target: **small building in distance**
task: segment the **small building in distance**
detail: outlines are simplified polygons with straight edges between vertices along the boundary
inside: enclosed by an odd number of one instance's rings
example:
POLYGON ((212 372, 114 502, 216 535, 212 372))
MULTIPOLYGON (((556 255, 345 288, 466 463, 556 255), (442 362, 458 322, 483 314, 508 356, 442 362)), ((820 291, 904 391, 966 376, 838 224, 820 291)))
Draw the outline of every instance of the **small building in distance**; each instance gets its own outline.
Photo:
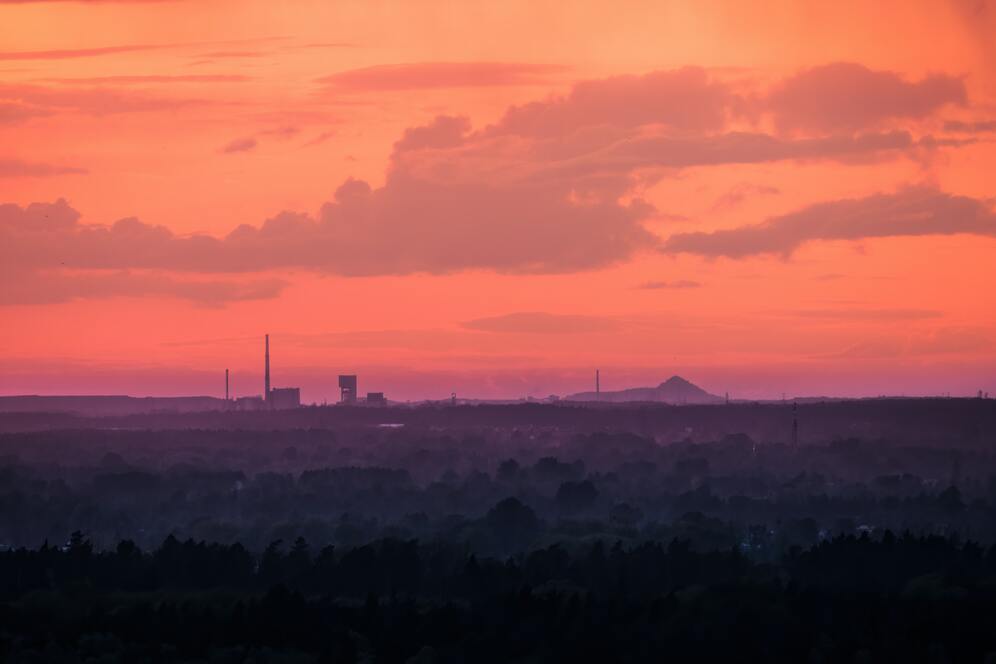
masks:
POLYGON ((366 397, 366 401, 367 405, 378 406, 387 406, 387 400, 383 392, 369 392, 366 397))
POLYGON ((270 407, 276 410, 300 408, 300 388, 272 388, 270 394, 270 407))
POLYGON ((357 397, 357 375, 339 375, 338 380, 338 384, 341 391, 341 396, 340 403, 347 404, 352 404, 356 403, 357 397))

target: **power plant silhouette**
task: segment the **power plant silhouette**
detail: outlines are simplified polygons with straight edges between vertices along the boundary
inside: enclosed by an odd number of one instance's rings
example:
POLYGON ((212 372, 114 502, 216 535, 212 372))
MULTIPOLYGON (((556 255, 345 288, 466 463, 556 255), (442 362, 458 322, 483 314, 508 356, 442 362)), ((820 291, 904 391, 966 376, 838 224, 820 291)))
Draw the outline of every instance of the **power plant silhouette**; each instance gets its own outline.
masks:
MULTIPOLYGON (((225 401, 230 404, 234 410, 246 411, 265 410, 283 410, 299 408, 301 404, 300 387, 271 387, 269 333, 264 338, 264 383, 262 396, 245 396, 232 399, 230 393, 229 369, 225 368, 225 401)), ((383 392, 369 392, 363 401, 358 398, 358 380, 355 374, 338 376, 338 384, 341 391, 340 403, 348 405, 361 404, 377 406, 387 405, 387 400, 383 392)))

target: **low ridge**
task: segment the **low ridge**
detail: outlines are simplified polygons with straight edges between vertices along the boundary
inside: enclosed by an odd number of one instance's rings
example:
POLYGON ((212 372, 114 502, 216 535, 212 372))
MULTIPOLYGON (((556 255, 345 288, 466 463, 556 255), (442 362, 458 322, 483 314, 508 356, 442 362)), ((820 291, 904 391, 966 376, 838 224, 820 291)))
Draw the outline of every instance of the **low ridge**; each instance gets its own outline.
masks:
POLYGON ((565 400, 580 401, 635 402, 656 402, 674 404, 703 404, 722 403, 724 398, 711 394, 680 376, 675 375, 655 387, 639 387, 626 389, 618 391, 603 391, 599 393, 592 391, 568 395, 565 400))

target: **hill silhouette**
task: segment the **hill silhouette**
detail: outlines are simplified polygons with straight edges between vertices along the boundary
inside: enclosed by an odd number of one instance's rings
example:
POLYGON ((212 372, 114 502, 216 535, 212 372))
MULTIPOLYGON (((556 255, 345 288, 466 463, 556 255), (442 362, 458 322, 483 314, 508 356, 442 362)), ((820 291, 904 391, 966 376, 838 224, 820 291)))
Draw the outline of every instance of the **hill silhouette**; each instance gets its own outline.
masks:
POLYGON ((680 376, 675 375, 655 387, 643 387, 631 388, 618 391, 583 392, 567 396, 565 400, 576 401, 633 402, 656 402, 674 404, 706 404, 723 403, 723 398, 709 393, 680 376))

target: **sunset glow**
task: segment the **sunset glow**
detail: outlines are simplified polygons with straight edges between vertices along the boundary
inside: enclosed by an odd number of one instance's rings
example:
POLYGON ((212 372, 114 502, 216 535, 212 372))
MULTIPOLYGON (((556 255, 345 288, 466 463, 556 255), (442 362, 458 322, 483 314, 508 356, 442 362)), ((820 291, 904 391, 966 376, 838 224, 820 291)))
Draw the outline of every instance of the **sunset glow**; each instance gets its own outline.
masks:
POLYGON ((219 395, 227 367, 237 395, 262 392, 262 335, 269 332, 275 385, 300 385, 306 403, 335 398, 337 373, 358 373, 361 391, 381 390, 394 399, 545 396, 591 389, 596 367, 604 389, 649 385, 678 373, 716 394, 758 399, 788 395, 971 394, 996 391, 996 7, 982 0, 939 2, 749 3, 561 3, 173 1, 0 2, 0 394, 219 395))

